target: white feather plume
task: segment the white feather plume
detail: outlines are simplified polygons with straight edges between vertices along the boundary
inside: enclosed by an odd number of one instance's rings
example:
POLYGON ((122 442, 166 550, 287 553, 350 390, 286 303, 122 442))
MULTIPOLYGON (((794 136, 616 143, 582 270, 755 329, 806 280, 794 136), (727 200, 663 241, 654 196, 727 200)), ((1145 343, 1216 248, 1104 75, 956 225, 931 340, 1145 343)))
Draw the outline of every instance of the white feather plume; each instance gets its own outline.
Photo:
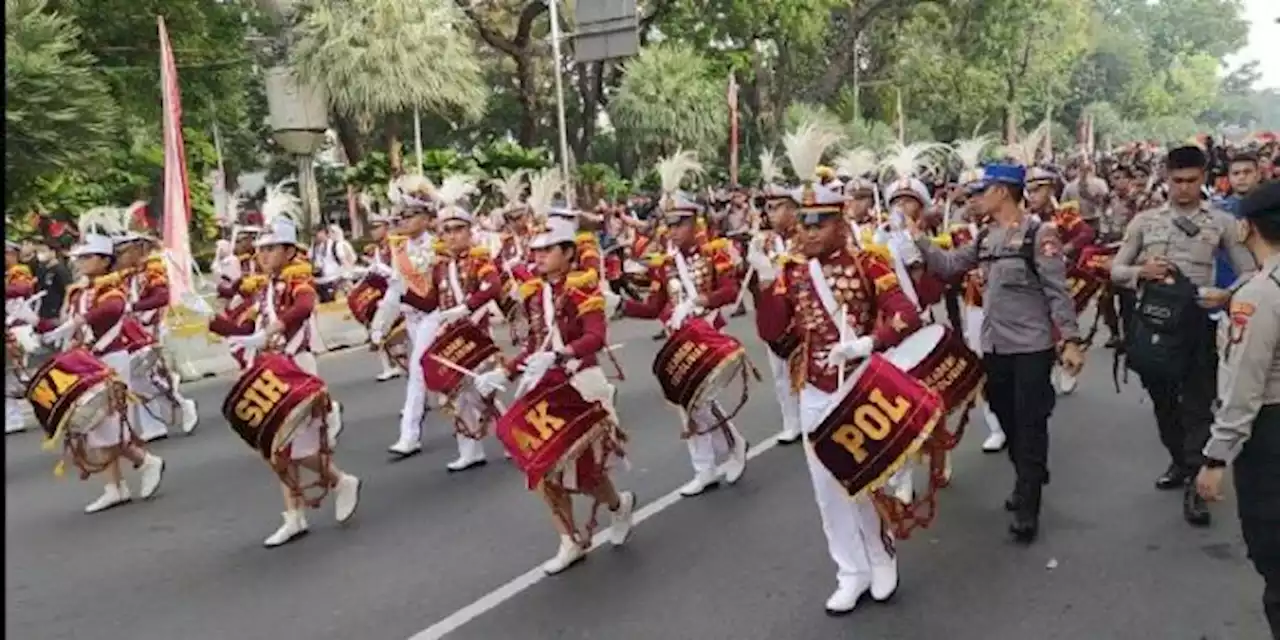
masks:
POLYGON ((372 213, 374 211, 375 199, 373 195, 366 191, 360 191, 357 196, 360 207, 368 213, 372 213))
POLYGON ((529 181, 530 188, 526 203, 537 217, 544 217, 549 210, 556 194, 562 190, 563 183, 559 169, 555 168, 549 168, 531 175, 529 181))
POLYGON ((776 162, 774 154, 771 150, 763 150, 759 156, 761 182, 766 185, 774 184, 781 176, 781 171, 776 162))
POLYGON ((261 206, 261 213, 264 227, 270 227, 275 219, 282 216, 297 222, 301 212, 301 202, 298 196, 284 189, 284 187, 295 182, 291 179, 286 179, 276 184, 267 186, 265 198, 261 206))
POLYGON ((101 235, 119 235, 124 233, 128 230, 127 221, 128 210, 119 207, 101 206, 90 209, 81 214, 78 221, 79 230, 83 233, 91 233, 101 235))
POLYGON ((962 163, 961 171, 977 168, 981 161, 982 154, 991 143, 992 139, 986 135, 968 139, 956 140, 951 146, 953 152, 962 163))
POLYGON ((865 147, 859 147, 844 152, 835 162, 837 175, 855 178, 865 177, 876 171, 877 161, 875 152, 865 147))
POLYGON ((1005 145, 1002 150, 1002 154, 1013 161, 1029 167, 1035 163, 1036 156, 1049 132, 1049 127, 1046 121, 1017 142, 1005 145))
POLYGON ((476 191, 476 181, 474 177, 463 174, 455 174, 445 178, 439 187, 435 190, 434 199, 444 206, 459 206, 463 204, 465 199, 476 191))
POLYGON ((802 125, 795 131, 786 134, 783 141, 785 152, 793 171, 801 182, 817 181, 817 169, 823 155, 827 149, 841 141, 843 135, 838 131, 818 123, 810 122, 802 125))
POLYGON ((930 156, 935 152, 941 150, 950 150, 947 145, 934 142, 918 142, 908 145, 895 143, 886 156, 880 163, 881 170, 880 177, 884 178, 890 175, 895 179, 914 177, 922 170, 936 173, 940 167, 937 159, 930 156))
POLYGON ((524 169, 521 169, 516 171, 504 178, 499 178, 493 179, 489 182, 499 191, 507 206, 514 206, 520 204, 524 194, 524 178, 528 171, 524 169))
POLYGON ((703 171, 703 165, 699 162, 694 151, 677 150, 674 154, 658 162, 655 169, 659 175, 662 191, 666 194, 673 194, 678 191, 683 180, 690 175, 700 175, 703 171))

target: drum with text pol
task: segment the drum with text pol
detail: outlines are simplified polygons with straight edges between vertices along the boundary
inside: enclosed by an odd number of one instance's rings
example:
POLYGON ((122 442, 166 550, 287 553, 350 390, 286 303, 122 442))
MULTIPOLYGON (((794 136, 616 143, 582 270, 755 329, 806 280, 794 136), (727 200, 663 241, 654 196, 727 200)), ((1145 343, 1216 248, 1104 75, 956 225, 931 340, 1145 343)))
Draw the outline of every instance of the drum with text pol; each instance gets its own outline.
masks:
POLYGON ((52 438, 61 433, 85 435, 119 408, 120 394, 126 384, 117 378, 113 370, 84 347, 57 353, 34 373, 26 389, 26 397, 31 404, 35 419, 48 437, 52 438))
POLYGON ((945 414, 964 409, 980 390, 985 378, 980 357, 967 346, 959 333, 939 324, 933 324, 922 328, 885 353, 884 357, 901 370, 905 371, 938 394, 942 400, 945 414))
POLYGON ((601 447, 615 427, 608 411, 599 401, 586 401, 561 367, 548 370, 533 389, 519 397, 497 422, 496 434, 514 463, 525 475, 528 489, 534 489, 549 475, 574 467, 576 486, 588 491, 599 477, 606 452, 601 447))
POLYGON ((456 391, 468 376, 457 369, 477 372, 488 362, 500 353, 489 332, 480 328, 469 319, 464 318, 450 324, 441 331, 421 358, 420 364, 423 368, 425 385, 430 391, 448 395, 456 391))
POLYGON ((889 478, 930 436, 945 411, 941 397, 913 376, 901 370, 880 354, 874 354, 856 368, 835 394, 836 398, 822 416, 816 429, 807 436, 816 458, 841 484, 851 497, 879 489, 889 478))

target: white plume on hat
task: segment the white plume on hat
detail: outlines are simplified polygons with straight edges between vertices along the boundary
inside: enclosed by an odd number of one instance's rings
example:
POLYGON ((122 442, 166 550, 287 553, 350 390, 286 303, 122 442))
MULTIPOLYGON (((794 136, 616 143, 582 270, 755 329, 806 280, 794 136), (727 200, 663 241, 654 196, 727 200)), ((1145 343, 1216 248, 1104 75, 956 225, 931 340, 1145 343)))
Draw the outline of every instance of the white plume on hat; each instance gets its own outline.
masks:
POLYGON ((1045 122, 1026 135, 1022 140, 1005 145, 1001 151, 1002 155, 1017 163, 1029 167, 1035 164, 1035 160, 1046 136, 1050 135, 1049 123, 1045 122))
POLYGON ((524 178, 528 171, 524 169, 520 169, 503 178, 490 179, 490 184, 496 188, 504 201, 504 209, 521 205, 524 194, 524 178))
POLYGON ((801 182, 815 182, 819 179, 817 169, 825 151, 842 140, 843 134, 834 128, 813 122, 803 123, 796 131, 786 133, 783 140, 785 152, 793 171, 801 182))
POLYGON ((556 194, 560 192, 563 186, 563 182, 560 170, 552 167, 531 175, 529 181, 529 195, 525 201, 536 218, 541 219, 546 218, 556 194))
POLYGON ((691 175, 699 175, 704 171, 703 166, 697 159, 695 151, 679 149, 673 154, 659 161, 655 168, 659 176, 662 192, 666 195, 672 195, 676 194, 685 178, 691 175))
POLYGON ((414 207, 429 207, 436 191, 435 185, 424 175, 417 173, 408 173, 393 179, 389 184, 387 197, 389 202, 395 207, 403 208, 414 207))
POLYGON ((782 173, 776 162, 773 152, 766 149, 759 154, 760 172, 761 182, 766 185, 773 184, 781 177, 782 173))
POLYGON ((127 218, 129 211, 123 208, 108 206, 98 206, 90 209, 81 214, 78 221, 78 227, 82 233, 88 233, 107 236, 116 236, 124 234, 128 229, 128 222, 127 218))
POLYGON ((475 222, 472 215, 466 208, 466 199, 477 190, 476 181, 474 177, 464 174, 455 174, 445 178, 433 194, 434 199, 442 206, 437 218, 442 222, 446 220, 463 220, 469 223, 475 222))
POLYGON ((271 228, 274 222, 281 217, 286 217, 295 222, 301 213, 301 201, 298 196, 288 191, 283 187, 296 182, 290 178, 276 184, 267 186, 265 198, 261 206, 261 213, 264 227, 271 228))
POLYGON ((867 147, 859 147, 847 150, 835 160, 836 175, 851 178, 861 178, 866 177, 873 173, 877 167, 876 153, 867 147))
POLYGON ((894 181, 885 189, 884 202, 889 203, 898 195, 910 194, 927 207, 932 203, 927 187, 917 176, 922 168, 936 175, 941 171, 941 161, 931 155, 935 152, 941 150, 949 152, 950 148, 944 144, 933 142, 919 142, 908 145, 896 143, 880 164, 881 169, 879 177, 883 179, 888 175, 894 175, 894 181))
POLYGON ((990 136, 983 135, 974 138, 957 140, 952 143, 951 148, 956 157, 961 161, 961 169, 959 181, 962 185, 973 182, 981 178, 980 164, 983 152, 990 146, 993 140, 990 136))

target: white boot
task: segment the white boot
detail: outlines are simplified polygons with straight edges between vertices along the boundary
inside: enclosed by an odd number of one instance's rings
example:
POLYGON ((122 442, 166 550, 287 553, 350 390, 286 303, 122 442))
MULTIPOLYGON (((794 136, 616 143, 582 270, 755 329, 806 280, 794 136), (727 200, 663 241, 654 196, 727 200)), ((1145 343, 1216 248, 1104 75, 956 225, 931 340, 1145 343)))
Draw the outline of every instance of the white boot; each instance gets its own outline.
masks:
POLYGON ((894 489, 893 494, 895 498, 904 504, 909 505, 913 503, 914 499, 914 480, 911 467, 915 462, 909 459, 899 471, 891 478, 890 483, 894 485, 894 489))
POLYGON ((896 557, 892 557, 887 563, 880 563, 872 562, 870 588, 870 592, 873 599, 879 602, 884 602, 893 596, 898 585, 898 574, 896 557))
POLYGON ((197 404, 193 399, 181 398, 182 414, 182 430, 184 434, 188 435, 192 433, 198 425, 199 417, 197 404))
POLYGON ((9 434, 21 432, 26 429, 26 420, 23 414, 18 400, 11 398, 6 398, 5 403, 5 433, 9 434))
POLYGON ((308 527, 304 512, 300 510, 286 511, 282 513, 284 521, 280 528, 264 541, 263 545, 269 548, 280 546, 308 532, 308 527))
POLYGON ((161 483, 165 465, 164 460, 149 452, 145 454, 143 464, 139 467, 140 481, 140 498, 145 499, 152 497, 158 489, 161 483))
POLYGON ((850 582, 841 584, 829 598, 825 605, 826 612, 831 615, 843 615, 853 611, 861 598, 868 590, 870 586, 869 581, 862 576, 850 582))
POLYGON ((541 566, 547 575, 555 575, 567 569, 585 557, 585 552, 571 537, 562 535, 560 539, 560 545, 556 555, 541 566))
POLYGON ((987 426, 989 430, 989 435, 984 441, 982 447, 983 451, 989 453, 995 453, 1003 450, 1006 444, 1007 440, 1006 436, 997 417, 991 409, 989 404, 983 402, 980 406, 987 426))
POLYGON ((336 445, 339 437, 344 427, 342 419, 342 406, 336 401, 331 401, 330 409, 326 419, 328 431, 328 438, 331 446, 336 445))
POLYGON ((700 471, 695 474, 694 478, 679 489, 680 496, 691 497, 699 495, 711 487, 719 484, 719 475, 714 468, 703 471, 700 471))
POLYGON ((482 442, 462 435, 456 436, 459 455, 458 458, 448 464, 447 469, 451 472, 458 472, 487 463, 482 442))
POLYGON ((1056 385, 1059 392, 1064 395, 1069 395, 1075 392, 1078 385, 1078 378, 1070 374, 1065 370, 1059 369, 1057 375, 1056 385))
POLYGON ((609 539, 614 546, 621 546, 628 540, 633 524, 633 515, 635 503, 635 494, 629 491, 619 494, 619 508, 612 513, 612 520, 609 532, 609 539))
POLYGON ((744 473, 747 462, 747 452, 749 443, 731 422, 727 427, 734 438, 729 458, 724 465, 724 477, 727 483, 731 485, 736 483, 744 473))
POLYGON ((397 367, 387 362, 385 362, 383 371, 374 378, 378 382, 385 382, 400 377, 403 372, 397 367))
POLYGON ((96 513, 130 501, 131 497, 127 484, 122 483, 118 485, 114 484, 110 484, 105 486, 103 494, 97 499, 85 507, 84 511, 88 514, 96 513))
POLYGON ((387 449, 400 458, 405 458, 420 453, 422 448, 420 443, 411 441, 399 440, 387 449))
POLYGON ((360 485, 360 480, 355 476, 344 473, 339 479, 337 485, 334 489, 335 501, 335 514, 338 522, 343 523, 349 520, 355 512, 358 505, 360 485))
POLYGON ((784 428, 777 437, 777 443, 780 445, 788 445, 793 444, 799 441, 801 434, 800 430, 797 428, 784 428))

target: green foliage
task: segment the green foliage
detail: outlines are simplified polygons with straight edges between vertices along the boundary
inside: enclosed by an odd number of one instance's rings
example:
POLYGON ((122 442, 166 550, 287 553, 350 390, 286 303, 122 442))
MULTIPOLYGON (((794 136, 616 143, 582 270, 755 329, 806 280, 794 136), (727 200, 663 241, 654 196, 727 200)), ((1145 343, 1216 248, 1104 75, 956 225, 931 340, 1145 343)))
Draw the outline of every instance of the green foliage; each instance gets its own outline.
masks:
POLYGON ((685 44, 665 44, 644 49, 637 58, 627 63, 625 75, 609 110, 614 125, 630 140, 637 144, 649 158, 675 152, 679 148, 695 150, 706 156, 714 153, 725 140, 728 126, 725 104, 726 79, 715 77, 710 61, 685 44))

